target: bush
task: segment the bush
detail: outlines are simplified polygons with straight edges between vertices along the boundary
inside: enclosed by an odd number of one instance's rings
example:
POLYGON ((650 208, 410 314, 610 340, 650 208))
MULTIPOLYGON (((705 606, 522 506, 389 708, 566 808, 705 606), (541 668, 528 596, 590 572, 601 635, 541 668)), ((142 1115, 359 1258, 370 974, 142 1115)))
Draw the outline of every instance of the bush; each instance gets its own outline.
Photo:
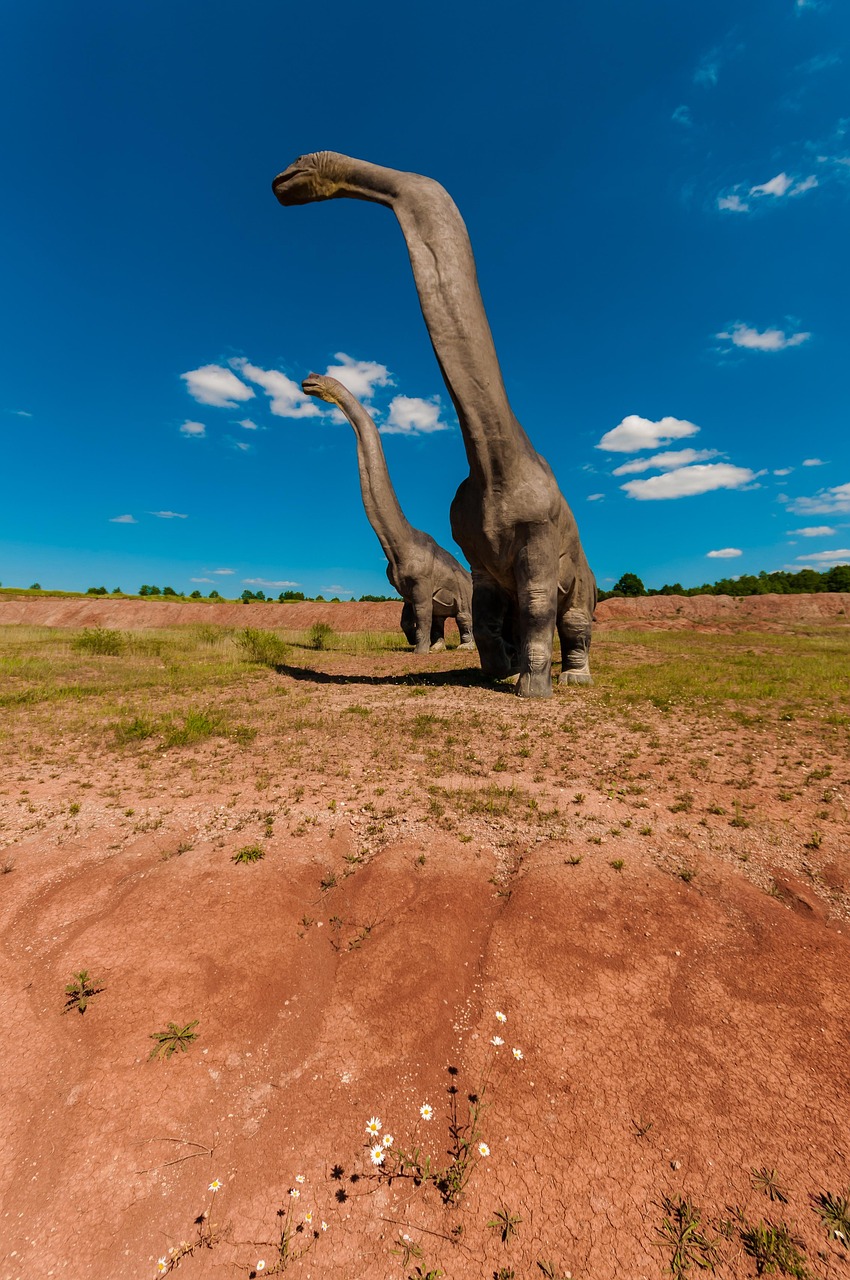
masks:
POLYGON ((245 628, 235 639, 237 645, 241 648, 246 659, 252 662, 271 667, 275 667, 284 662, 288 652, 288 647, 274 632, 251 628, 245 628))
POLYGON ((325 650, 330 648, 332 643, 337 638, 333 629, 327 622, 317 622, 310 628, 308 645, 315 650, 325 650))
POLYGON ((82 633, 74 642, 74 647, 81 651, 95 654, 111 656, 119 656, 124 650, 126 641, 124 636, 120 631, 107 629, 98 626, 92 629, 84 629, 82 633))

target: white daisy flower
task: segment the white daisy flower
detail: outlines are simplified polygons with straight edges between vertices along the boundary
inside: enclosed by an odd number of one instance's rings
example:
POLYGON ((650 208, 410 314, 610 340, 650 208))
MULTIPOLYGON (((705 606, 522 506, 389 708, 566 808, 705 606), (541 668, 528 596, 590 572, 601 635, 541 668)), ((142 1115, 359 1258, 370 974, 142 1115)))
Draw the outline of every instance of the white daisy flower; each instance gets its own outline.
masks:
POLYGON ((289 1195, 294 1199, 300 1198, 300 1190, 297 1188, 291 1188, 289 1191, 289 1195))
POLYGON ((208 1191, 215 1193, 222 1185, 221 1181, 216 1178, 209 1184, 208 1191))
POLYGON ((261 1259, 256 1263, 255 1270, 259 1272, 265 1269, 265 1261, 261 1259))
POLYGON ((366 1126, 366 1131, 373 1135, 377 1135, 382 1128, 382 1121, 376 1117, 371 1117, 366 1126))
POLYGON ((504 1041, 502 1037, 496 1035, 492 1037, 491 1042, 494 1046, 498 1047, 503 1045, 504 1041))
POLYGON ((430 1104, 425 1103, 420 1108, 420 1115, 424 1120, 429 1121, 433 1118, 433 1109, 430 1104))
POLYGON ((385 1134, 382 1139, 382 1144, 385 1148, 389 1148, 393 1146, 394 1139, 392 1134, 385 1134))
POLYGON ((512 1051, 513 1056, 518 1060, 523 1060, 523 1053, 521 1049, 517 1048, 513 1048, 512 1051))
POLYGON ((304 1184, 305 1180, 305 1175, 296 1175, 294 1181, 299 1184, 304 1184))
POLYGON ((168 1266, 167 1260, 165 1256, 158 1258, 157 1265, 157 1270, 159 1274, 163 1274, 167 1272, 168 1266))
POLYGON ((328 1230, 329 1225, 326 1221, 322 1220, 320 1224, 321 1230, 324 1232, 328 1230))
POLYGON ((377 1144, 370 1150, 370 1158, 373 1165, 380 1166, 383 1162, 385 1158, 385 1153, 382 1144, 377 1144))
POLYGON ((484 1142, 480 1142, 477 1148, 478 1152, 481 1157, 486 1157, 490 1155, 490 1149, 488 1145, 484 1142))
POLYGON ((496 1011, 495 1014, 496 1019, 501 1023, 506 1023, 507 1019, 506 1015, 500 1011, 496 1011))

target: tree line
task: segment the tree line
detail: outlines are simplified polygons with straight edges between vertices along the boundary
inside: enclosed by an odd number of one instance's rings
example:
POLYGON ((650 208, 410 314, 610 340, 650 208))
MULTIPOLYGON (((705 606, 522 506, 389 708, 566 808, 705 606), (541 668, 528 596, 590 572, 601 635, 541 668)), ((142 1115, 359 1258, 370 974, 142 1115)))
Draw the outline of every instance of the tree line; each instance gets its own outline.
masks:
POLYGON ((850 592, 850 564, 839 564, 823 572, 808 568, 795 572, 777 571, 768 573, 762 570, 758 575, 741 575, 685 589, 680 583, 666 584, 659 589, 647 588, 635 573, 624 573, 611 590, 600 590, 599 599, 666 595, 683 596, 709 595, 744 596, 764 594, 810 594, 826 592, 850 592))

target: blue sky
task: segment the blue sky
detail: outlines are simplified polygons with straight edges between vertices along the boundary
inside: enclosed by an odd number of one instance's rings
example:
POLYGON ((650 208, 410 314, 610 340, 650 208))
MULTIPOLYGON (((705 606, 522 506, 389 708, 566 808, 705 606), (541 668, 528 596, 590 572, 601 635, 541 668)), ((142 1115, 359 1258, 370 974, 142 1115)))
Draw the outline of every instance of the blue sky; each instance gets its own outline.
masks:
POLYGON ((515 413, 559 477, 601 586, 634 571, 649 585, 850 561, 847 252, 850 187, 850 8, 840 0, 711 0, 601 0, 597 3, 453 3, 292 6, 268 0, 149 0, 144 4, 42 2, 5 8, 0 73, 4 115, 2 233, 6 303, 0 338, 0 580, 5 585, 137 589, 142 582, 237 595, 247 586, 343 595, 388 591, 381 549, 361 510, 352 430, 298 394, 302 377, 331 368, 372 407, 407 518, 452 549, 448 505, 467 468, 461 437, 422 324, 400 228, 385 209, 348 200, 283 210, 271 195, 270 179, 300 153, 326 148, 437 177, 455 197, 471 233, 482 289, 515 413))

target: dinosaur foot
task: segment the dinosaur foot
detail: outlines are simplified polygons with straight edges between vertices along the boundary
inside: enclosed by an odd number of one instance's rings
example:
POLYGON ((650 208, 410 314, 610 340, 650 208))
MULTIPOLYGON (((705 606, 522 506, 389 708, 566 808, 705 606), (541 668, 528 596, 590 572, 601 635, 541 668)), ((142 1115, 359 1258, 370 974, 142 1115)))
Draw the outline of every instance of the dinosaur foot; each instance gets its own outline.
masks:
POLYGON ((429 652, 434 653, 445 651, 446 647, 445 640, 442 637, 430 645, 429 652))
POLYGON ((517 682, 516 690, 517 696, 532 699, 546 699, 551 698, 553 693, 551 675, 549 671, 543 672, 525 672, 521 673, 517 682))
POLYGON ((593 680, 589 671, 585 671, 579 670, 575 671, 569 670, 563 670, 559 677, 559 684, 589 686, 593 684, 593 680))
POLYGON ((476 650, 476 645, 474 640, 470 639, 471 640, 464 641, 458 644, 457 649, 460 650, 476 650))

